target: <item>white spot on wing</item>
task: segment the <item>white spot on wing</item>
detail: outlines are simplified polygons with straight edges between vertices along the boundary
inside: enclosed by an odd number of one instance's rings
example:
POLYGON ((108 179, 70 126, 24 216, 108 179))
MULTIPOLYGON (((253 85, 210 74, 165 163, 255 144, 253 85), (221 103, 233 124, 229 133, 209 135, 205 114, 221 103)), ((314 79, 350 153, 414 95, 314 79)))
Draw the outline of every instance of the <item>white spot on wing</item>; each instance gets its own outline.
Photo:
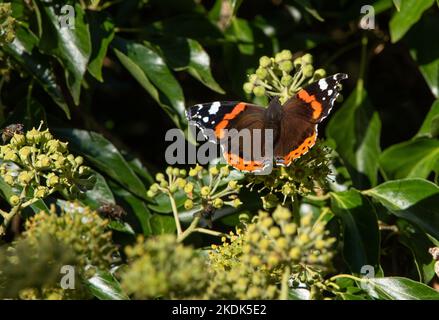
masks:
POLYGON ((328 89, 328 94, 329 96, 332 95, 333 91, 331 88, 329 91, 328 89))
POLYGON ((325 79, 321 79, 320 81, 319 79, 318 85, 319 83, 319 88, 322 90, 326 90, 328 88, 328 84, 325 79))
POLYGON ((205 117, 202 119, 204 123, 207 123, 209 119, 208 117, 205 117))
POLYGON ((216 114, 218 111, 220 106, 220 102, 216 101, 218 102, 213 102, 208 112, 210 114, 216 114))

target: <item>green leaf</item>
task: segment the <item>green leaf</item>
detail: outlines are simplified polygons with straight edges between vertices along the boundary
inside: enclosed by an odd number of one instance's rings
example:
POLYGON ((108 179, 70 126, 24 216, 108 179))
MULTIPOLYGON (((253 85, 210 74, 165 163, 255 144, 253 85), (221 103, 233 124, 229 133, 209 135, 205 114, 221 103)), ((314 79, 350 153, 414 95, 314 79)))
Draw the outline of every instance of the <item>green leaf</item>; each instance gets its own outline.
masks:
POLYGON ((18 28, 16 31, 16 37, 14 41, 4 47, 5 51, 9 54, 33 77, 34 77, 41 86, 50 96, 53 100, 65 113, 68 119, 70 117, 70 112, 63 95, 61 88, 57 82, 56 76, 50 63, 46 57, 39 53, 35 46, 38 40, 30 31, 23 28, 18 28))
POLYGON ((382 278, 370 278, 365 281, 364 289, 371 295, 381 299, 392 300, 439 300, 439 292, 424 284, 406 278, 398 277, 386 277, 382 278))
POLYGON ((417 134, 416 133, 416 137, 420 137, 424 136, 431 137, 436 137, 437 135, 437 123, 436 123, 439 116, 439 100, 436 100, 432 105, 417 134), (434 124, 433 122, 434 119, 434 124))
POLYGON ((400 12, 401 0, 393 0, 393 3, 394 5, 398 12, 399 10, 400 12))
POLYGON ((141 230, 144 235, 149 235, 153 233, 152 225, 151 221, 152 215, 145 202, 126 190, 122 188, 114 183, 110 182, 110 186, 116 198, 117 203, 123 207, 128 213, 126 220, 132 226, 140 225, 141 230), (135 219, 134 221, 131 219, 135 219))
POLYGON ((126 233, 128 234, 135 235, 135 232, 131 226, 126 222, 121 221, 117 220, 113 220, 109 223, 108 227, 113 230, 120 232, 126 233))
POLYGON ((86 285, 92 294, 97 298, 101 300, 129 300, 129 298, 123 291, 119 283, 113 275, 109 272, 101 270, 96 270, 94 276, 86 280, 86 285))
POLYGON ((395 13, 390 21, 389 26, 391 38, 392 42, 394 43, 401 39, 405 34, 421 17, 424 11, 433 5, 434 0, 417 0, 413 1, 402 1, 400 8, 400 10, 395 13))
POLYGON ((67 85, 72 95, 75 104, 79 105, 79 100, 82 80, 87 69, 87 66, 91 52, 91 43, 89 30, 86 21, 84 12, 79 2, 74 4, 75 21, 74 28, 62 27, 59 20, 61 7, 61 4, 52 2, 50 3, 39 1, 38 4, 42 13, 43 23, 43 30, 42 37, 40 41, 40 49, 45 53, 56 57, 64 68, 67 85))
POLYGON ((86 13, 89 21, 91 38, 92 48, 90 59, 88 66, 88 71, 99 81, 103 82, 102 73, 102 67, 104 59, 107 54, 108 47, 114 37, 114 25, 110 18, 101 12, 90 11, 86 13))
POLYGON ((152 229, 152 234, 156 235, 163 234, 167 234, 174 233, 176 229, 175 222, 172 216, 166 215, 156 214, 152 216, 150 220, 152 229))
POLYGON ((141 198, 146 198, 146 189, 142 182, 133 171, 130 166, 113 144, 98 133, 75 129, 66 129, 55 129, 54 132, 69 142, 69 146, 71 150, 83 155, 89 163, 112 178, 134 194, 141 198))
POLYGON ((392 213, 399 217, 407 220, 430 234, 437 239, 439 239, 439 187, 433 183, 422 179, 405 179, 403 180, 396 180, 385 182, 370 190, 363 191, 363 193, 374 198, 387 208, 392 213))
POLYGON ((210 64, 210 58, 198 41, 186 38, 166 38, 157 42, 162 52, 170 67, 177 71, 186 71, 202 83, 211 89, 219 93, 224 94, 224 90, 219 85, 212 76, 210 64))
POLYGON ((178 127, 182 128, 186 126, 185 105, 183 93, 180 85, 171 72, 162 57, 148 46, 132 42, 116 37, 112 44, 116 55, 123 65, 140 84, 159 104, 168 114, 178 127))
POLYGON ((93 189, 89 190, 85 193, 86 198, 83 200, 81 202, 93 209, 97 209, 103 204, 114 204, 115 200, 113 195, 105 179, 102 175, 95 171, 93 171, 93 174, 97 179, 93 189))
POLYGON ((397 224, 399 232, 398 235, 400 242, 410 249, 412 253, 415 260, 415 264, 418 272, 420 281, 424 283, 429 283, 435 274, 434 270, 434 266, 435 262, 432 256, 429 252, 429 248, 434 247, 434 244, 424 232, 417 227, 406 221, 402 219, 398 219, 397 224))
POLYGON ((410 54, 417 63, 420 71, 430 88, 432 93, 437 98, 439 98, 439 41, 425 41, 424 37, 420 37, 420 35, 433 35, 439 33, 439 19, 434 15, 426 15, 410 30, 405 39, 410 49, 410 54))
POLYGON ((419 178, 427 178, 432 171, 437 171, 439 168, 439 140, 422 138, 401 143, 391 146, 383 152, 380 158, 380 164, 386 175, 386 179, 419 178))
POLYGON ((374 209, 366 198, 361 195, 358 191, 354 190, 343 192, 331 193, 331 206, 334 213, 342 220, 344 228, 343 249, 343 255, 345 260, 352 272, 360 274, 362 266, 367 265, 378 266, 379 262, 380 238, 376 214, 374 209))
POLYGON ((326 132, 328 138, 332 138, 336 143, 336 148, 351 176, 354 186, 360 189, 376 185, 377 181, 378 159, 381 152, 380 147, 380 142, 381 122, 378 114, 373 108, 367 96, 366 91, 359 86, 357 87, 342 106, 329 121, 326 132))

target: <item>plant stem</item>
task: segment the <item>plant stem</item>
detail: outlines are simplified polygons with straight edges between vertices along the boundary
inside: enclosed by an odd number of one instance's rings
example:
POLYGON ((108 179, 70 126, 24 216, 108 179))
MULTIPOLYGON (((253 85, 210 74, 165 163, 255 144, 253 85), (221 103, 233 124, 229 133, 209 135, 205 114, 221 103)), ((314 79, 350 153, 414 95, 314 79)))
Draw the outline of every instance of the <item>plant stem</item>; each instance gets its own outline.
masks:
POLYGON ((219 237, 226 236, 228 236, 224 234, 224 233, 208 229, 202 228, 196 228, 195 227, 194 232, 197 232, 202 233, 219 237))
POLYGON ((182 230, 178 214, 177 208, 174 197, 173 196, 171 193, 168 193, 169 198, 171 203, 171 206, 175 222, 178 236, 179 236, 182 234, 182 230))
POLYGON ((299 200, 296 194, 295 193, 292 197, 293 214, 293 218, 294 218, 296 224, 300 227, 300 219, 301 221, 300 211, 299 200))
POLYGON ((182 233, 180 234, 179 235, 177 239, 178 242, 181 242, 189 236, 196 228, 201 218, 199 215, 195 216, 189 227, 182 233))
POLYGON ((359 278, 355 276, 348 274, 338 274, 340 275, 336 275, 330 278, 329 281, 333 281, 339 278, 347 278, 351 279, 355 281, 367 281, 367 279, 359 278))
POLYGON ((290 266, 287 266, 283 274, 282 279, 281 287, 280 300, 288 300, 288 292, 289 287, 288 283, 291 272, 290 270, 290 266))

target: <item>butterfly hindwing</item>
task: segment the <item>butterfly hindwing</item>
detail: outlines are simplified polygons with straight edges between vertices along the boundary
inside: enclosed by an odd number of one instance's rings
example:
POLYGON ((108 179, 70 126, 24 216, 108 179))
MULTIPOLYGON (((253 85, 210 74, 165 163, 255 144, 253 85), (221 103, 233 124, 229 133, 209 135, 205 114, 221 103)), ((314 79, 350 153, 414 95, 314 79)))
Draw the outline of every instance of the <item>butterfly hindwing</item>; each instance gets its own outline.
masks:
POLYGON ((284 104, 282 110, 282 117, 280 127, 280 135, 274 149, 275 160, 278 165, 288 166, 293 160, 298 158, 308 152, 311 147, 315 144, 317 137, 317 124, 321 122, 327 116, 331 110, 339 93, 339 81, 348 78, 346 74, 339 73, 315 82, 303 88, 293 97, 284 104))

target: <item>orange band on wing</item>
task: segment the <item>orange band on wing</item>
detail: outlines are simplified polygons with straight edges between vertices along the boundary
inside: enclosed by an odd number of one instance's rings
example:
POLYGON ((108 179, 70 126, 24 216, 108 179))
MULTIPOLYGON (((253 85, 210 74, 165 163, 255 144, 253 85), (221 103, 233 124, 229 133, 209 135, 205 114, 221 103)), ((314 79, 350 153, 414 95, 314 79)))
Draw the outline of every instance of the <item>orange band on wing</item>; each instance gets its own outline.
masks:
POLYGON ((238 169, 239 170, 250 171, 254 171, 263 169, 264 165, 264 164, 260 162, 252 161, 245 160, 239 156, 235 154, 224 152, 224 157, 228 164, 238 169))
POLYGON ((303 89, 298 92, 298 97, 302 100, 309 104, 313 110, 313 119, 318 119, 322 113, 323 109, 321 103, 317 101, 314 95, 309 95, 307 91, 303 89))
POLYGON ((224 134, 223 129, 226 128, 229 123, 229 120, 231 120, 235 118, 238 114, 245 110, 246 106, 246 103, 242 102, 240 103, 239 103, 233 108, 231 112, 226 114, 223 119, 215 128, 215 135, 220 139, 224 138, 224 134))
POLYGON ((297 158, 298 158, 304 154, 315 144, 317 136, 317 133, 318 132, 314 131, 313 135, 305 139, 303 143, 299 145, 299 146, 284 157, 284 163, 287 165, 292 161, 297 158))

